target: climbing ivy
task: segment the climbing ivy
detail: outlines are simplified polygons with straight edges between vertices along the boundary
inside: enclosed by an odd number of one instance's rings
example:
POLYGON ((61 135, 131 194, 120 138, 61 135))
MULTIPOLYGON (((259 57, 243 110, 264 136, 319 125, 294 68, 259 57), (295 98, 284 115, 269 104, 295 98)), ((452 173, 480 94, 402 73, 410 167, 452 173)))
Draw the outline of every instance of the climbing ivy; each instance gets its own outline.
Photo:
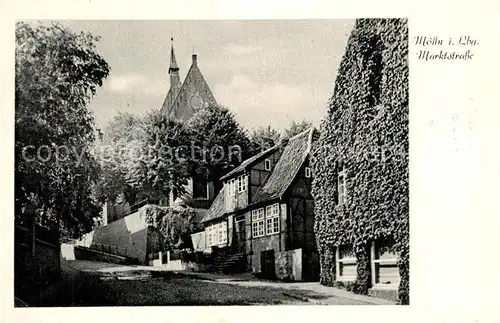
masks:
POLYGON ((369 252, 372 241, 382 239, 393 241, 392 249, 400 254, 398 263, 401 279, 399 294, 400 302, 409 303, 409 205, 408 160, 408 32, 406 19, 358 19, 347 43, 346 50, 340 65, 332 97, 329 102, 328 113, 321 126, 321 135, 313 152, 312 165, 314 169, 313 193, 315 200, 315 228, 321 268, 321 284, 335 286, 335 246, 342 244, 353 244, 357 259, 357 281, 350 287, 354 292, 366 294, 371 285, 369 252), (337 205, 337 174, 342 167, 346 172, 347 201, 342 205, 337 205))
POLYGON ((192 247, 191 244, 190 234, 194 232, 198 229, 196 221, 196 213, 192 208, 186 207, 172 207, 153 205, 145 205, 140 211, 148 224, 157 229, 160 234, 161 244, 167 250, 171 250, 175 248, 181 248, 192 247))

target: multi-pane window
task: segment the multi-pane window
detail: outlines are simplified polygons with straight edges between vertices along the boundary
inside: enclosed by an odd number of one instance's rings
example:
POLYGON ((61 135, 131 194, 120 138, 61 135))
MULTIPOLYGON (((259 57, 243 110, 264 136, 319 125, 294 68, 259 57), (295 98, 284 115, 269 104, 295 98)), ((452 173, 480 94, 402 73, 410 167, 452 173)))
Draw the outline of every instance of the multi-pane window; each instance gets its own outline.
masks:
POLYGON ((207 245, 210 246, 214 245, 214 226, 208 226, 207 229, 207 245))
POLYGON ((338 177, 338 204, 341 205, 345 204, 347 195, 346 188, 346 172, 344 168, 343 170, 339 172, 338 177))
POLYGON ((278 205, 277 203, 273 205, 272 208, 272 215, 274 216, 278 216, 279 214, 279 203, 278 205))
POLYGON ((266 207, 266 234, 272 234, 280 232, 279 227, 279 204, 274 204, 274 205, 266 207))
POLYGON ((261 209, 255 210, 252 211, 252 236, 255 237, 259 237, 264 236, 265 232, 264 231, 264 210, 262 207, 261 209))
POLYGON ((237 180, 238 193, 240 193, 246 191, 247 185, 247 177, 244 175, 240 176, 239 176, 237 180))
POLYGON ((255 237, 261 237, 261 236, 274 234, 280 232, 280 213, 279 204, 278 203, 266 207, 264 213, 264 208, 252 211, 252 236, 255 237))
POLYGON ((247 190, 247 176, 243 175, 236 178, 232 179, 227 182, 228 190, 228 195, 231 196, 235 196, 236 192, 241 193, 247 190))
POLYGON ((234 196, 235 194, 235 179, 232 179, 228 181, 228 195, 230 196, 234 196))
POLYGON ((227 226, 226 222, 223 222, 218 224, 217 233, 217 238, 218 244, 222 244, 227 242, 227 233, 226 228, 227 230, 227 226))
POLYGON ((227 241, 227 223, 226 221, 215 224, 213 224, 207 227, 207 245, 210 246, 225 244, 227 241))

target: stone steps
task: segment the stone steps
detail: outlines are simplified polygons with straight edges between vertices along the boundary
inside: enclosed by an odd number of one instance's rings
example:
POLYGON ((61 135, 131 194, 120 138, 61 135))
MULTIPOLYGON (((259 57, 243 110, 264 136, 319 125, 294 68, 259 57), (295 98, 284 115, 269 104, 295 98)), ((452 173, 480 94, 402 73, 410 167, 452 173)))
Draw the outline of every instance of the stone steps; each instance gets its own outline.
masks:
POLYGON ((238 268, 245 256, 242 252, 237 254, 233 254, 225 257, 217 258, 214 265, 214 270, 220 272, 227 272, 236 271, 240 268, 238 268))

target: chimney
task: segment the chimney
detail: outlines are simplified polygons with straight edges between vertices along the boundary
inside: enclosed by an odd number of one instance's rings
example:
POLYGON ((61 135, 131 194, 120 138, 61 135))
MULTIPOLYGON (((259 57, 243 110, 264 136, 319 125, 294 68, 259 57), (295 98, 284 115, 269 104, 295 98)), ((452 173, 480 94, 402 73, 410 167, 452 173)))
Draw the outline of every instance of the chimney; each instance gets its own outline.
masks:
POLYGON ((192 63, 193 65, 197 65, 197 54, 193 54, 192 57, 192 63))

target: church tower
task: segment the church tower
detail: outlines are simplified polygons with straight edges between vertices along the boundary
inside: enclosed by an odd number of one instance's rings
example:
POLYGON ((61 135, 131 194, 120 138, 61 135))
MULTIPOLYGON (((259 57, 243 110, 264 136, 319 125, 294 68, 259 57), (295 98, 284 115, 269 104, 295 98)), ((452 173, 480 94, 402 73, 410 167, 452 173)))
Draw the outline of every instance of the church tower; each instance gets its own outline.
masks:
POLYGON ((171 38, 171 48, 170 61, 170 65, 168 71, 169 76, 170 74, 170 88, 172 92, 173 90, 172 97, 176 97, 181 87, 181 84, 179 74, 179 67, 178 67, 174 51, 173 42, 173 38, 171 38))
MULTIPOLYGON (((171 46, 169 67, 168 72, 170 80, 170 88, 161 108, 161 112, 174 119, 184 121, 188 119, 199 110, 204 107, 217 104, 214 96, 201 72, 197 55, 192 52, 191 61, 191 65, 184 79, 181 84, 179 73, 179 68, 176 58, 173 45, 173 38, 171 38, 171 46)), ((211 201, 214 197, 214 187, 212 183, 208 183, 205 175, 193 174, 185 188, 186 192, 182 197, 176 197, 171 191, 167 204, 172 205, 183 202, 186 198, 200 202, 204 207, 209 206, 204 202, 211 201)))
POLYGON ((205 106, 217 104, 215 99, 205 79, 202 74, 198 62, 197 54, 192 53, 192 63, 182 84, 179 75, 179 69, 173 47, 173 38, 171 38, 171 43, 170 63, 168 71, 170 79, 170 88, 161 108, 161 111, 171 117, 180 120, 186 120, 198 110, 205 106))

